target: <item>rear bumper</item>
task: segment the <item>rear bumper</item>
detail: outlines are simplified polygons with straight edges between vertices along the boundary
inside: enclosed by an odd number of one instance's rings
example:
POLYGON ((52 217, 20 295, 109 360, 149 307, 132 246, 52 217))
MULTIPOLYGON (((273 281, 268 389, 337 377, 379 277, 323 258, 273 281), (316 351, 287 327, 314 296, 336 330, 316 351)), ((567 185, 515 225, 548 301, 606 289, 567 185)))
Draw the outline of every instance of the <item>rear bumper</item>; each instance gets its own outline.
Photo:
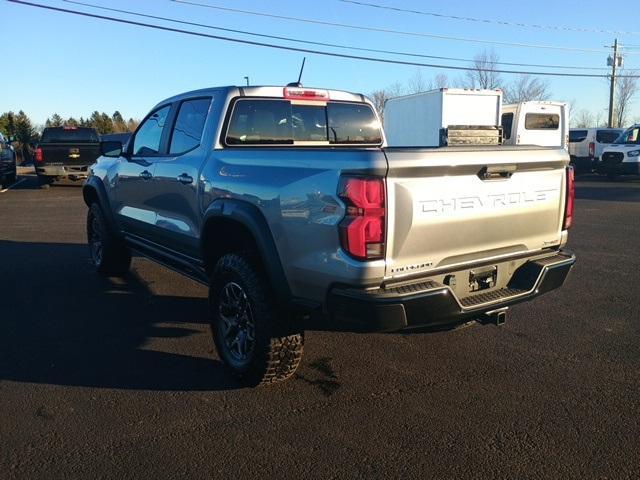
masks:
POLYGON ((48 165, 36 165, 36 172, 38 175, 55 177, 70 177, 87 178, 89 171, 89 165, 48 165))
POLYGON ((328 308, 332 319, 341 326, 360 331, 395 331, 430 326, 439 326, 450 325, 477 318, 488 312, 532 299, 561 286, 564 282, 575 261, 575 255, 566 251, 560 251, 555 255, 527 262, 516 271, 506 288, 479 293, 459 300, 448 287, 429 280, 393 288, 370 290, 351 288, 335 288, 329 293, 328 308))

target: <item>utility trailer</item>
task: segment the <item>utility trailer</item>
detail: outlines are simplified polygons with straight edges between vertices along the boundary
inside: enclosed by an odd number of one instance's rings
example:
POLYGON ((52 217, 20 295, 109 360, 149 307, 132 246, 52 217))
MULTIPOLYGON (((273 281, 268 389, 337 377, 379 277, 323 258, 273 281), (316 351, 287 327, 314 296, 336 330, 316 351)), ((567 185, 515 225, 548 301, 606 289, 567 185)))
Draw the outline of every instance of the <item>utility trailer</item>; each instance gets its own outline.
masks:
POLYGON ((441 88, 434 90, 388 99, 384 111, 384 129, 389 146, 409 146, 430 147, 486 145, 500 145, 502 141, 502 130, 500 126, 502 102, 502 90, 463 89, 441 88))

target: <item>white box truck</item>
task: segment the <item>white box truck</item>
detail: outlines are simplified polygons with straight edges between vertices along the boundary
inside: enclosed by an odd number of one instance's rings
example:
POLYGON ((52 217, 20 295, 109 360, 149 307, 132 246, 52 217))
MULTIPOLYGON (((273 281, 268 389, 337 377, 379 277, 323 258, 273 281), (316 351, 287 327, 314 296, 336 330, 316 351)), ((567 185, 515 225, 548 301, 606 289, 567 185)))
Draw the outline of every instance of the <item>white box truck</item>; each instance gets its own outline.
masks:
POLYGON ((501 122, 503 128, 504 144, 509 145, 527 145, 568 147, 569 123, 569 107, 566 103, 551 101, 529 101, 516 104, 504 105, 501 122))
POLYGON ((390 146, 418 146, 433 147, 459 145, 493 145, 502 143, 500 125, 502 101, 502 90, 496 90, 440 88, 440 89, 388 99, 384 109, 384 127, 387 141, 390 146))

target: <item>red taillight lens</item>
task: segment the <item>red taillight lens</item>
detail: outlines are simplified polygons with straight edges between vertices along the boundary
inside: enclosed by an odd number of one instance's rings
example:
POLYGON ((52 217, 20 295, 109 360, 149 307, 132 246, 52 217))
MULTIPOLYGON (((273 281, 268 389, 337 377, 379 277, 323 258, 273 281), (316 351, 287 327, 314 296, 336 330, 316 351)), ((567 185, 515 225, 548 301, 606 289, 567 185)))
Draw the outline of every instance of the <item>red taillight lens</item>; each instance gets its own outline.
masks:
POLYGON ((339 227, 341 243, 344 250, 358 260, 369 260, 383 258, 385 243, 385 195, 384 182, 382 178, 348 177, 342 177, 340 185, 339 195, 346 204, 346 214, 339 227))
POLYGON ((38 162, 42 162, 43 160, 43 153, 41 148, 39 147, 37 147, 35 151, 35 161, 38 162))
POLYGON ((567 230, 572 226, 573 222, 574 207, 575 197, 575 186, 574 171, 573 167, 569 166, 566 171, 566 195, 565 210, 563 226, 563 230, 567 230))
POLYGON ((589 153, 589 157, 590 157, 593 159, 595 155, 595 144, 594 142, 590 142, 588 148, 589 153))
POLYGON ((329 100, 329 93, 327 90, 311 89, 300 87, 285 87, 283 90, 283 95, 285 99, 298 100, 308 100, 325 101, 329 100))

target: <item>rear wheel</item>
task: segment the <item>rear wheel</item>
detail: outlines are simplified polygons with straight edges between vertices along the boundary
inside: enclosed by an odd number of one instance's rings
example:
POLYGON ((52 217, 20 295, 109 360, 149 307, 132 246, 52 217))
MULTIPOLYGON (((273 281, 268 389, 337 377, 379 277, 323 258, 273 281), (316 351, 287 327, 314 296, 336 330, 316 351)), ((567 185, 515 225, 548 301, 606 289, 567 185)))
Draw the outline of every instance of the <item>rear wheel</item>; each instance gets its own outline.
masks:
POLYGON ((99 274, 107 276, 122 276, 129 270, 131 261, 131 255, 129 250, 121 239, 117 237, 109 226, 100 207, 97 203, 93 203, 89 210, 87 220, 87 234, 90 253, 92 262, 99 274))
POLYGON ((263 275, 245 255, 227 254, 217 262, 210 286, 209 297, 212 334, 219 356, 232 373, 244 383, 253 386, 273 383, 292 377, 299 365, 302 357, 304 341, 304 331, 292 319, 278 314, 263 275))

